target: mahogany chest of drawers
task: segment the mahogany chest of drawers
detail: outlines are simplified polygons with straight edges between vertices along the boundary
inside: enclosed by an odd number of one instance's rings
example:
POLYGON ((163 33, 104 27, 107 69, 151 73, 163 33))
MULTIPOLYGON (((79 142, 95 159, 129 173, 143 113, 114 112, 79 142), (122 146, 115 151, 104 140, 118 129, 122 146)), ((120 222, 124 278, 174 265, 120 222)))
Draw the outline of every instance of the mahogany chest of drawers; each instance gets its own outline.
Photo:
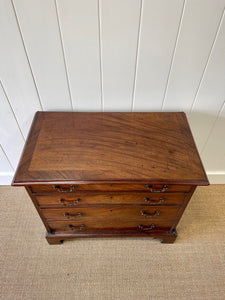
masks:
POLYGON ((197 185, 209 184, 196 148, 186 117, 184 113, 94 113, 72 112, 36 112, 12 185, 17 186, 25 186, 47 230, 46 240, 51 244, 56 244, 69 239, 79 237, 121 237, 132 236, 157 238, 166 243, 173 243, 177 235, 176 227, 197 185))

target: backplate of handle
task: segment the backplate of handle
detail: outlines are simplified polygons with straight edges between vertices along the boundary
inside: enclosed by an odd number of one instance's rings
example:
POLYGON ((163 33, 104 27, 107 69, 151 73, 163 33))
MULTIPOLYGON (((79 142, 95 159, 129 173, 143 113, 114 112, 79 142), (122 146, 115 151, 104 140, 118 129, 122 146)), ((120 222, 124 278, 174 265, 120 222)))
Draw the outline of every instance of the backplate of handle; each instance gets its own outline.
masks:
POLYGON ((163 185, 162 189, 156 190, 153 189, 152 185, 146 185, 144 186, 150 190, 150 192, 155 193, 165 192, 169 187, 168 185, 163 185))
POLYGON ((156 211, 152 214, 148 213, 144 211, 139 212, 141 213, 141 215, 146 217, 147 218, 152 218, 159 215, 161 213, 158 211, 156 211))
POLYGON ((60 185, 53 185, 53 188, 59 192, 64 193, 72 192, 77 186, 75 185, 70 185, 68 189, 67 187, 66 189, 60 187, 60 185))
POLYGON ((155 228, 155 224, 152 224, 148 227, 146 227, 141 224, 139 224, 138 227, 139 229, 144 230, 150 230, 154 228, 155 228))
POLYGON ((82 199, 78 198, 76 199, 71 203, 65 203, 65 200, 63 199, 59 199, 59 203, 63 204, 65 206, 69 206, 67 207, 72 206, 73 206, 77 204, 77 203, 81 201, 81 200, 82 199))
POLYGON ((82 213, 77 213, 76 216, 71 215, 68 213, 64 213, 62 214, 64 217, 68 217, 66 218, 71 220, 76 219, 77 219, 82 216, 82 213))
POLYGON ((144 198, 145 202, 150 202, 150 203, 149 204, 153 205, 157 205, 163 203, 165 200, 166 199, 162 197, 158 200, 160 201, 155 202, 151 202, 150 201, 151 199, 147 197, 144 198))
POLYGON ((79 231, 84 229, 85 227, 85 225, 81 224, 83 225, 78 226, 68 225, 68 228, 74 231, 79 231))

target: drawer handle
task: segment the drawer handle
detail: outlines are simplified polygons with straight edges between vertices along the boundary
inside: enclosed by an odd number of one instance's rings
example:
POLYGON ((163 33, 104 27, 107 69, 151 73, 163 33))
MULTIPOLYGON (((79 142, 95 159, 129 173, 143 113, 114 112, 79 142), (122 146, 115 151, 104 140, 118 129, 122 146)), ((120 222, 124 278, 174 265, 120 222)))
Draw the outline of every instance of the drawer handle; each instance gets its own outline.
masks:
POLYGON ((61 185, 53 185, 53 188, 57 190, 58 192, 65 193, 72 192, 76 187, 77 189, 77 185, 70 185, 68 189, 63 189, 59 186, 61 185))
POLYGON ((82 225, 76 227, 72 225, 68 225, 67 227, 72 230, 75 231, 79 231, 84 229, 85 227, 86 226, 82 224, 82 225))
POLYGON ((152 218, 159 215, 161 213, 158 211, 156 211, 152 214, 150 214, 144 211, 141 211, 141 215, 146 217, 147 218, 152 218))
POLYGON ((164 192, 170 187, 167 185, 163 185, 163 188, 160 190, 153 190, 152 185, 145 185, 146 188, 150 189, 150 192, 157 193, 164 192))
POLYGON ((63 204, 63 205, 68 207, 76 205, 77 203, 81 201, 81 200, 82 199, 79 198, 75 199, 73 203, 65 203, 65 200, 63 199, 59 199, 59 203, 63 204))
POLYGON ((67 217, 67 219, 72 219, 70 220, 77 219, 82 216, 82 213, 77 213, 77 215, 76 216, 72 216, 68 213, 63 213, 62 215, 65 217, 67 217))
POLYGON ((139 229, 144 230, 150 230, 154 228, 155 228, 155 224, 151 224, 150 227, 144 227, 144 226, 140 224, 138 225, 139 229))
MULTIPOLYGON (((163 203, 165 200, 166 199, 162 197, 158 200, 160 201, 154 202, 149 203, 152 205, 157 205, 163 203)), ((145 202, 149 202, 150 200, 150 198, 146 197, 144 198, 145 202)))

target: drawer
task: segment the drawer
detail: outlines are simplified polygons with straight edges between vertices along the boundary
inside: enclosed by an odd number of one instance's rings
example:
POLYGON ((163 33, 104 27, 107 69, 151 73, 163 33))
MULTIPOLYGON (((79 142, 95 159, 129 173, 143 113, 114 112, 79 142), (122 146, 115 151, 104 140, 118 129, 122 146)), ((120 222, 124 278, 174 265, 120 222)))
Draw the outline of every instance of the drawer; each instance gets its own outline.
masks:
POLYGON ((46 206, 55 205, 63 207, 76 207, 81 205, 106 204, 132 204, 155 205, 161 205, 159 204, 168 205, 181 205, 186 195, 185 193, 160 193, 130 192, 116 192, 102 193, 88 192, 90 193, 82 192, 78 192, 76 193, 65 193, 62 195, 55 195, 55 194, 35 196, 36 200, 40 206, 46 206))
POLYGON ((155 230, 165 229, 169 230, 172 226, 175 220, 169 219, 145 220, 141 219, 136 220, 128 219, 110 219, 112 220, 105 219, 100 220, 72 221, 49 221, 48 224, 52 232, 72 233, 76 233, 88 231, 93 231, 116 230, 131 230, 143 232, 151 232, 155 230))
POLYGON ((129 183, 122 183, 120 184, 85 184, 63 185, 33 185, 29 187, 33 193, 39 193, 54 192, 62 194, 68 193, 72 193, 78 191, 147 191, 151 193, 175 192, 186 192, 190 191, 191 185, 175 185, 153 184, 133 183, 127 184, 129 183))
POLYGON ((109 206, 105 207, 92 207, 82 208, 84 207, 76 208, 54 209, 42 209, 41 212, 45 219, 68 220, 84 220, 90 218, 100 219, 104 218, 108 219, 123 218, 139 218, 143 220, 147 219, 168 218, 176 218, 177 215, 180 208, 179 206, 119 206, 109 206))

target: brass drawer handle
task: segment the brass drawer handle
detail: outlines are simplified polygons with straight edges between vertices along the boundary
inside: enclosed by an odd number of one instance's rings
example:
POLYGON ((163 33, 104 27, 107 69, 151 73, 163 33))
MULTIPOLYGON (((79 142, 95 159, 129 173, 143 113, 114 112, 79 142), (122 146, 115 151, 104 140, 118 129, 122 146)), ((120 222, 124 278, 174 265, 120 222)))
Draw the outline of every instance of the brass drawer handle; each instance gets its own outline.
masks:
POLYGON ((72 192, 76 187, 77 189, 77 185, 70 185, 68 189, 63 189, 59 186, 61 185, 53 185, 53 188, 57 190, 58 192, 65 193, 72 192))
POLYGON ((79 198, 75 199, 73 203, 65 203, 65 200, 63 199, 59 199, 59 203, 63 204, 63 205, 68 207, 76 205, 77 203, 81 201, 81 200, 82 199, 79 198))
POLYGON ((82 213, 77 213, 77 215, 76 216, 72 216, 68 213, 63 213, 62 215, 65 217, 67 217, 67 219, 72 219, 70 220, 77 219, 82 216, 82 213))
POLYGON ((144 211, 141 211, 141 215, 146 217, 147 218, 152 218, 159 215, 161 213, 158 211, 156 211, 152 214, 150 214, 144 211))
POLYGON ((150 202, 150 200, 150 198, 146 197, 144 198, 145 202, 149 202, 151 203, 149 204, 153 205, 157 205, 163 203, 165 200, 166 199, 162 197, 158 200, 160 201, 155 202, 150 202))
POLYGON ((68 225, 67 227, 72 230, 75 231, 79 231, 84 229, 85 227, 86 226, 82 224, 82 225, 76 227, 72 225, 68 225))
POLYGON ((150 192, 156 193, 160 192, 158 193, 163 192, 164 192, 170 187, 167 185, 163 185, 163 188, 160 190, 153 190, 152 185, 145 185, 146 188, 150 189, 150 192))
POLYGON ((154 228, 155 228, 155 224, 151 224, 150 227, 144 227, 144 226, 140 224, 138 225, 139 229, 144 230, 150 230, 154 228))

